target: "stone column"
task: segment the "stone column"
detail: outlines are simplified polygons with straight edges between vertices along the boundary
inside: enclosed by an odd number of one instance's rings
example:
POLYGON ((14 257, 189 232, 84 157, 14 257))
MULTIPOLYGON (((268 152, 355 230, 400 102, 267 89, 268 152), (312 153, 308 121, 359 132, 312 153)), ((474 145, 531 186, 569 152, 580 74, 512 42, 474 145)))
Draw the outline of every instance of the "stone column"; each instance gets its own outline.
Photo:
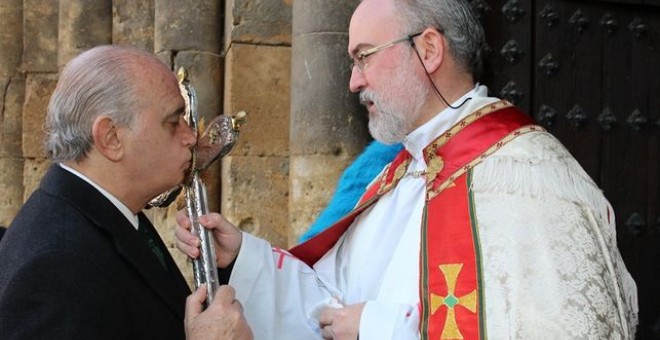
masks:
MULTIPOLYGON (((175 73, 181 66, 187 70, 189 79, 196 93, 198 103, 197 108, 199 115, 207 121, 221 113, 222 103, 223 73, 222 38, 223 21, 221 21, 223 8, 220 0, 156 0, 154 10, 154 51, 162 61, 169 65, 175 73)), ((152 220, 157 221, 156 226, 161 236, 171 248, 171 252, 184 274, 192 281, 192 271, 184 256, 174 248, 173 227, 176 223, 173 217, 177 207, 173 204, 166 213, 152 212, 152 220)), ((220 162, 216 162, 205 173, 203 177, 208 189, 209 207, 211 211, 219 211, 219 192, 220 162)))
POLYGON ((337 180, 342 171, 361 151, 369 139, 366 124, 367 117, 359 106, 357 96, 350 93, 348 86, 350 74, 347 52, 348 36, 348 26, 353 9, 358 4, 357 0, 308 0, 294 2, 293 15, 292 71, 291 90, 290 194, 290 210, 292 230, 290 242, 294 243, 325 206, 334 191, 337 180))
POLYGON ((61 68, 76 55, 95 46, 112 43, 112 0, 68 0, 64 1, 59 1, 59 29, 58 44, 59 48, 58 59, 58 64, 61 68))
MULTIPOLYGON (((189 78, 197 96, 198 102, 198 113, 208 121, 220 113, 222 108, 222 82, 223 76, 222 35, 223 23, 217 19, 223 17, 221 2, 214 0, 157 0, 155 4, 155 18, 154 47, 155 51, 162 60, 171 66, 174 73, 182 66, 188 71, 189 78)), ((219 207, 219 164, 215 164, 209 169, 206 183, 209 190, 209 205, 211 210, 218 211, 219 207)))
POLYGON ((43 175, 50 164, 43 151, 43 126, 48 102, 56 84, 58 71, 58 38, 59 16, 59 4, 55 1, 25 0, 23 5, 24 9, 24 41, 22 70, 26 76, 25 89, 25 97, 22 103, 22 150, 25 164, 23 170, 23 200, 27 198, 37 187, 43 175))
POLYGON ((20 63, 23 46, 23 4, 22 0, 5 0, 0 3, 0 37, 0 41, 2 41, 2 47, 0 50, 0 74, 3 78, 14 75, 20 63))
POLYGON ((21 145, 21 108, 25 84, 25 79, 18 71, 20 64, 23 46, 23 0, 7 0, 0 3, 0 40, 2 44, 0 51, 0 108, 0 162, 0 207, 0 226, 8 226, 22 205, 23 186, 22 181, 23 163, 21 145))
POLYGON ((225 46, 227 56, 225 64, 225 112, 232 114, 243 109, 248 113, 247 123, 243 126, 240 138, 233 151, 224 158, 222 164, 222 214, 243 230, 268 240, 275 246, 287 248, 289 228, 288 206, 289 156, 289 103, 291 43, 291 0, 269 0, 259 1, 247 0, 227 0, 225 46))
POLYGON ((113 11, 112 38, 113 44, 122 45, 129 45, 138 47, 150 52, 154 51, 154 14, 155 0, 142 0, 138 1, 132 0, 113 0, 113 11))

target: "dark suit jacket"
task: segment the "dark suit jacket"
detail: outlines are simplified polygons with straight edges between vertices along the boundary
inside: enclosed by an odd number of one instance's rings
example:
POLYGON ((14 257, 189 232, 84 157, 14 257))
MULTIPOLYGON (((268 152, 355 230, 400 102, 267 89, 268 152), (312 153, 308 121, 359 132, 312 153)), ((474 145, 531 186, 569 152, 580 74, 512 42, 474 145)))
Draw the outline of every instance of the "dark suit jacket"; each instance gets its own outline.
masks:
POLYGON ((185 299, 191 292, 160 238, 156 241, 164 252, 169 271, 164 268, 136 230, 114 205, 91 185, 55 164, 49 169, 38 190, 33 193, 12 223, 0 245, 0 339, 184 339, 184 320, 185 299))

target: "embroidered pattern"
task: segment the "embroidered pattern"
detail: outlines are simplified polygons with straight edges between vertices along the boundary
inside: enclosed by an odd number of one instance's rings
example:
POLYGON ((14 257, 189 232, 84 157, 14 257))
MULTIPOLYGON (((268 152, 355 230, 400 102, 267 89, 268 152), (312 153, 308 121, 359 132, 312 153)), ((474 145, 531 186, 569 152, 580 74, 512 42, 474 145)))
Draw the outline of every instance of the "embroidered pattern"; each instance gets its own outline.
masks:
MULTIPOLYGON (((530 125, 517 129, 505 137, 499 142, 494 145, 487 150, 480 156, 456 171, 445 180, 441 182, 433 180, 430 181, 431 183, 427 187, 427 200, 430 200, 446 189, 453 186, 453 182, 459 177, 480 163, 486 158, 515 138, 523 134, 536 131, 543 131, 542 127, 534 125, 530 125)), ((427 178, 427 183, 430 182, 427 178)))
POLYGON ((446 295, 442 296, 431 293, 431 314, 435 314, 438 309, 443 305, 447 307, 447 313, 444 328, 442 332, 441 339, 464 339, 461 333, 456 320, 455 307, 458 305, 465 307, 472 313, 476 313, 477 303, 477 291, 474 290, 464 296, 458 297, 454 295, 458 280, 463 264, 446 264, 438 266, 444 275, 448 290, 446 295))
MULTIPOLYGON (((424 155, 427 163, 427 167, 424 173, 426 177, 427 195, 427 201, 433 198, 446 189, 453 186, 453 181, 467 171, 481 162, 485 158, 496 151, 508 142, 518 136, 525 133, 535 131, 543 131, 542 127, 534 125, 524 127, 515 131, 490 148, 481 156, 458 169, 445 180, 438 181, 438 174, 445 168, 445 163, 441 156, 438 155, 438 150, 447 144, 453 137, 479 119, 490 114, 514 106, 506 100, 501 100, 494 103, 487 105, 464 118, 440 136, 428 146, 424 150, 424 155)), ((397 185, 400 179, 406 176, 406 170, 411 161, 409 157, 402 161, 390 163, 375 182, 379 183, 377 195, 383 195, 397 185)))

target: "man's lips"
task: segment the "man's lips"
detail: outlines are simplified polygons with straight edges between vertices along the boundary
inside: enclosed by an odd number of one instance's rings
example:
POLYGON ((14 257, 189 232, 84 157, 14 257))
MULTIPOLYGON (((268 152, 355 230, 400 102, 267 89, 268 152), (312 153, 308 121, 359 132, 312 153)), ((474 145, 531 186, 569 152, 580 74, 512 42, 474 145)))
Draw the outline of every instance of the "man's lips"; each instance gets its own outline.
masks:
POLYGON ((376 108, 373 102, 369 101, 370 102, 365 103, 367 110, 368 111, 370 115, 374 114, 376 110, 376 108))
POLYGON ((373 108, 374 108, 374 102, 370 100, 368 100, 364 99, 366 100, 361 100, 361 104, 365 106, 370 113, 373 108))

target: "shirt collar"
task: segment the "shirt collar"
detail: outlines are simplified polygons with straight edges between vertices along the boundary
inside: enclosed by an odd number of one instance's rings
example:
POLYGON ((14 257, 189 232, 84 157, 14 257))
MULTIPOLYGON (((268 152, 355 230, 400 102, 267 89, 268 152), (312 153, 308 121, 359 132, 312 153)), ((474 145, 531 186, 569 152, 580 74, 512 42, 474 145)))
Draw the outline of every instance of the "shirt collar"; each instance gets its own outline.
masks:
POLYGON ((488 92, 487 86, 476 84, 475 87, 453 103, 452 106, 456 106, 463 102, 466 98, 472 98, 463 105, 456 109, 448 107, 441 111, 426 123, 413 131, 404 138, 403 144, 405 148, 411 155, 416 162, 419 162, 421 167, 425 166, 425 162, 423 158, 423 149, 454 125, 461 119, 480 108, 499 99, 487 96, 488 92))
POLYGON ((133 226, 137 229, 139 223, 138 216, 132 213, 129 208, 125 205, 118 199, 110 193, 95 183, 85 175, 61 163, 57 163, 60 167, 70 172, 88 183, 98 190, 98 191, 114 204, 133 226))

